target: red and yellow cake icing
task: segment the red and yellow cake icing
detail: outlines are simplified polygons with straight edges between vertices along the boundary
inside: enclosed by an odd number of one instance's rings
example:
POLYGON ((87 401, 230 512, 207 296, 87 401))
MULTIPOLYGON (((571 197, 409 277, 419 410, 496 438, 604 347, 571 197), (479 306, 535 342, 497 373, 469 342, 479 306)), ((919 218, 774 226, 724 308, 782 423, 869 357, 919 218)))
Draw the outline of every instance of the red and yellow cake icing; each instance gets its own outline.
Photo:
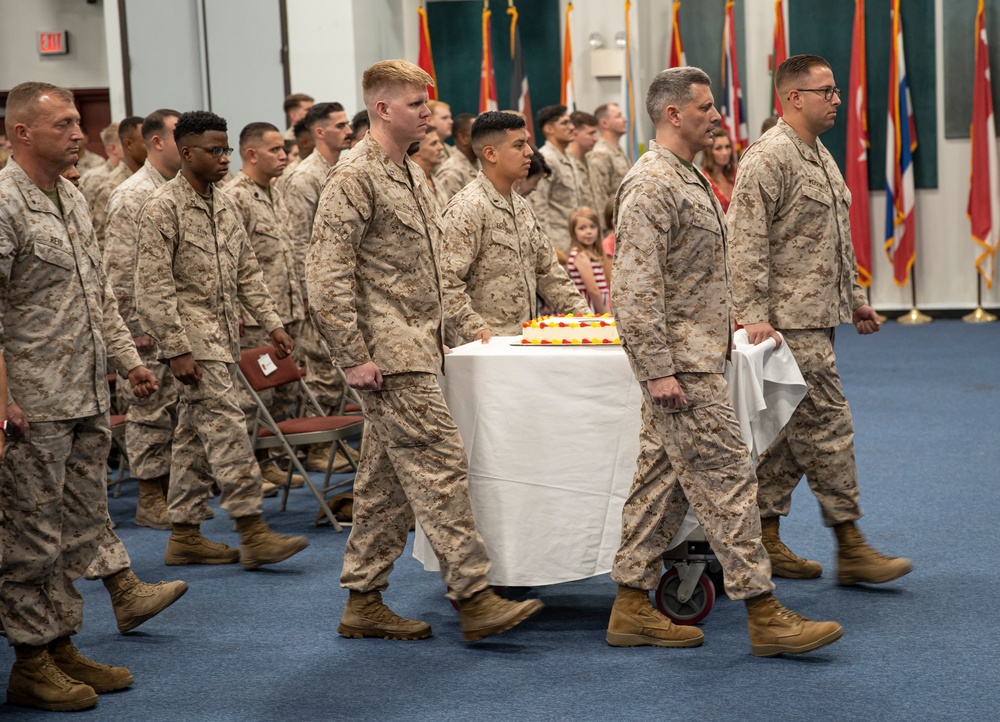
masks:
POLYGON ((594 314, 582 314, 574 316, 570 314, 565 316, 544 316, 522 324, 523 334, 520 344, 532 345, 620 345, 621 341, 617 331, 615 321, 611 314, 598 315, 594 314))

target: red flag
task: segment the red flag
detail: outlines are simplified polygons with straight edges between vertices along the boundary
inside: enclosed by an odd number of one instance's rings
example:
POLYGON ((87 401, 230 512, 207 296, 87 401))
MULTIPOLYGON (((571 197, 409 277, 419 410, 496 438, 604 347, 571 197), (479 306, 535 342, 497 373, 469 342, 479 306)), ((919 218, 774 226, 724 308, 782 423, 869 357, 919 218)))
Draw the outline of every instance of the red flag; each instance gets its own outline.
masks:
POLYGON ((679 15, 681 4, 679 0, 673 1, 673 22, 670 49, 670 58, 668 68, 687 66, 686 56, 684 52, 681 34, 679 15))
POLYGON ((858 281, 864 287, 870 287, 872 266, 867 152, 869 145, 867 122, 866 64, 864 0, 855 0, 855 12, 848 100, 846 169, 845 180, 852 197, 849 214, 852 238, 858 270, 858 281))
MULTIPOLYGON (((774 73, 780 64, 788 58, 787 47, 787 39, 784 20, 783 0, 775 0, 775 17, 772 62, 772 86, 774 73)), ((782 117, 782 105, 776 89, 773 90, 772 111, 776 116, 782 117)))
MULTIPOLYGON (((418 60, 417 65, 426 72, 437 82, 434 67, 431 50, 431 43, 426 12, 422 3, 418 8, 418 17, 420 29, 418 60)), ((438 97, 436 86, 428 85, 427 88, 429 99, 437 99, 438 97)))
POLYGON ((734 152, 739 156, 748 146, 748 131, 739 78, 733 4, 731 0, 726 3, 723 36, 722 61, 723 91, 722 105, 720 112, 722 117, 720 125, 732 139, 734 152))
POLYGON ((524 114, 530 142, 534 143, 534 135, 533 116, 530 97, 528 80, 524 66, 518 24, 518 11, 511 1, 506 13, 511 16, 510 34, 511 38, 511 57, 512 63, 510 93, 510 107, 524 114))
POLYGON ((484 4, 482 16, 482 32, 483 44, 481 70, 479 105, 479 113, 490 111, 495 111, 499 109, 491 44, 491 12, 489 8, 488 0, 484 0, 484 4))
POLYGON ((918 147, 905 63, 900 7, 900 0, 892 0, 892 39, 890 52, 889 93, 887 120, 886 165, 887 203, 885 239, 886 251, 894 267, 894 282, 901 287, 908 283, 911 268, 915 260, 915 220, 914 215, 915 193, 913 151, 918 147))
POLYGON ((1000 235, 1000 173, 998 169, 998 154, 992 96, 985 14, 983 0, 979 0, 976 24, 976 43, 973 100, 973 114, 971 126, 971 167, 968 212, 973 240, 983 249, 976 259, 976 268, 990 289, 994 275, 994 262, 1000 235), (989 267, 984 267, 988 259, 989 267))
POLYGON ((572 53, 570 23, 570 15, 574 5, 569 1, 566 9, 564 41, 561 74, 560 104, 564 105, 571 112, 576 109, 572 61, 572 53))

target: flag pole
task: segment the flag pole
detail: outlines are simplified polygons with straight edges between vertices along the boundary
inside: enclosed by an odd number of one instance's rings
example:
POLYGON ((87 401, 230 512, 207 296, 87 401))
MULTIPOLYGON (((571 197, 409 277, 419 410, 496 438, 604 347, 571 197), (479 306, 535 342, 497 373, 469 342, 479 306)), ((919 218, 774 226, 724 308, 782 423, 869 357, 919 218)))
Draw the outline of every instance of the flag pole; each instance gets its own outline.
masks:
POLYGON ((905 325, 919 325, 931 323, 933 319, 929 316, 923 313, 917 308, 916 295, 914 266, 910 267, 910 279, 912 307, 908 313, 898 318, 898 323, 905 325))
POLYGON ((976 275, 977 279, 977 306, 974 311, 962 317, 962 321, 968 323, 988 323, 997 321, 997 316, 986 311, 982 306, 982 277, 977 271, 976 275))

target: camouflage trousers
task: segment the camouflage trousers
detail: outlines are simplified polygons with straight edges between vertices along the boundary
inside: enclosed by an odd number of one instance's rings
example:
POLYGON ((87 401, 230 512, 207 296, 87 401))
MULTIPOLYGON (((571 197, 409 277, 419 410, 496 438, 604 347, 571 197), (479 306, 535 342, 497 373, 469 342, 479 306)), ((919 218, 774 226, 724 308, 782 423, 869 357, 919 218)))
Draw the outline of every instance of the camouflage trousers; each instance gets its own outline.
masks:
POLYGON ((178 385, 167 365, 161 363, 151 354, 142 354, 143 364, 156 375, 159 382, 159 389, 149 397, 140 399, 133 394, 127 379, 119 382, 117 391, 119 398, 127 403, 125 430, 125 445, 131 475, 137 479, 149 480, 168 475, 170 471, 172 442, 177 416, 178 385))
POLYGON ((321 406, 332 414, 336 412, 343 396, 344 386, 339 373, 332 361, 327 347, 311 318, 301 324, 299 336, 295 338, 301 356, 297 359, 305 363, 308 370, 305 380, 321 406))
POLYGON ((440 562, 443 577, 451 599, 465 599, 488 586, 487 575, 490 567, 485 545, 476 528, 469 499, 468 463, 462 441, 434 375, 423 373, 408 373, 384 377, 382 391, 360 393, 366 424, 359 469, 354 484, 353 526, 346 546, 341 582, 342 586, 358 592, 385 591, 395 561, 403 551, 414 517, 420 525, 440 562))
POLYGON ((83 600, 73 585, 92 561, 107 529, 106 463, 111 443, 110 423, 106 413, 78 419, 31 423, 28 438, 9 444, 0 469, 0 506, 3 512, 0 527, 0 557, 4 561, 0 573, 0 615, 11 645, 41 645, 78 632, 83 623, 83 600))
POLYGON ((103 579, 130 567, 132 563, 123 543, 112 527, 110 517, 106 521, 105 527, 96 556, 90 563, 83 576, 88 580, 94 580, 103 579))
POLYGON ((761 516, 765 518, 789 514, 792 493, 804 474, 820 505, 824 524, 828 526, 861 518, 859 489, 854 449, 854 429, 850 409, 843 392, 836 366, 832 329, 782 330, 785 339, 796 360, 807 385, 807 393, 778 437, 758 460, 757 475, 759 483, 758 500, 761 516))
POLYGON ((662 571, 662 558, 691 506, 722 567, 727 595, 733 599, 747 599, 773 590, 769 558, 761 542, 761 527, 756 501, 756 481, 749 454, 728 396, 725 380, 721 374, 676 374, 689 404, 684 410, 672 411, 653 403, 645 383, 641 384, 643 393, 642 422, 637 470, 622 516, 622 542, 614 561, 611 578, 620 585, 647 590, 654 588, 662 571))
POLYGON ((198 361, 202 374, 202 381, 194 387, 178 383, 179 393, 178 418, 173 445, 170 483, 167 500, 169 521, 174 524, 199 524, 204 520, 200 508, 210 493, 211 478, 215 480, 221 490, 220 505, 232 518, 259 515, 262 509, 262 478, 247 433, 244 414, 234 387, 236 365, 217 361, 198 361), (211 473, 207 478, 194 472, 200 464, 206 464, 211 473))

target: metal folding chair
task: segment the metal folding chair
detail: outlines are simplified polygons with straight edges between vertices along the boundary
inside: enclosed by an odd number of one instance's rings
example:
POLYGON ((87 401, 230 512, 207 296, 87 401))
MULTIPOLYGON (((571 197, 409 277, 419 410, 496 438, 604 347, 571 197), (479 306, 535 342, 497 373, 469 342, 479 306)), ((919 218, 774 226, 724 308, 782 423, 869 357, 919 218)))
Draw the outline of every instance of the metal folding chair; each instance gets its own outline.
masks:
POLYGON ((240 380, 256 404, 257 410, 250 438, 255 449, 281 448, 290 460, 280 510, 286 507, 292 473, 298 470, 335 530, 343 531, 325 501, 324 493, 351 483, 353 478, 331 485, 332 457, 337 448, 342 448, 345 456, 351 458, 347 449, 346 440, 363 434, 364 418, 356 415, 326 415, 304 416, 309 411, 322 415, 322 408, 304 381, 299 368, 291 358, 277 359, 273 345, 242 350, 239 365, 240 380), (296 383, 301 402, 297 418, 276 422, 260 398, 259 391, 296 383), (322 491, 315 485, 296 454, 297 447, 331 442, 331 460, 328 464, 322 491))

